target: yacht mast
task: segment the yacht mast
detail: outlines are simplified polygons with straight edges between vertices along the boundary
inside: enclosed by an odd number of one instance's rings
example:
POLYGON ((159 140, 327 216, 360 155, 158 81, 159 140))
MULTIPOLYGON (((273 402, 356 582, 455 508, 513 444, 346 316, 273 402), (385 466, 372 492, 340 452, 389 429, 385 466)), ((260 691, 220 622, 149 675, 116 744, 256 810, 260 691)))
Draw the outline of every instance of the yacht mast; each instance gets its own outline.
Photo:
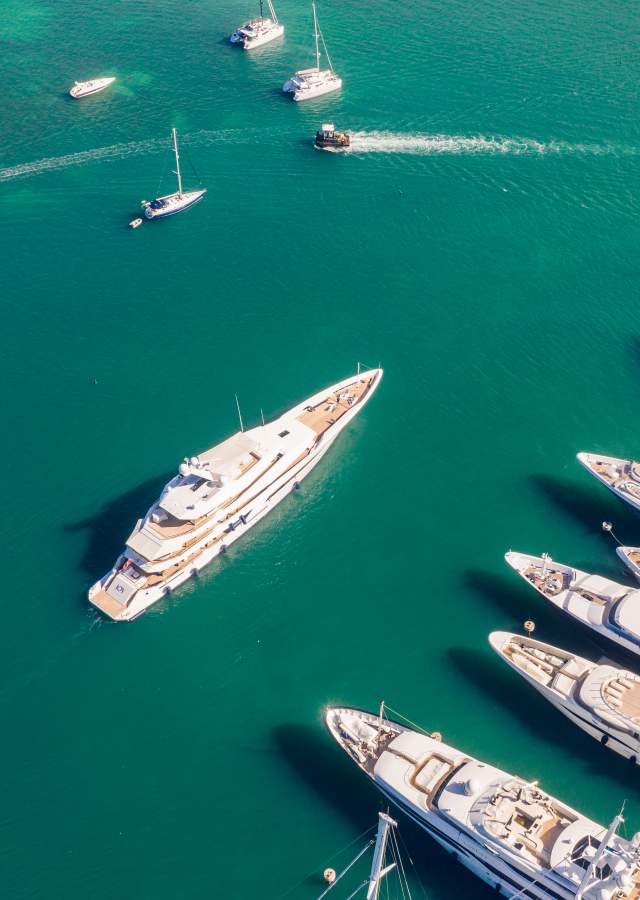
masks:
POLYGON ((316 9, 315 2, 312 2, 313 15, 314 21, 315 54, 316 56, 316 68, 319 72, 320 68, 319 37, 317 19, 316 9))
POLYGON ((176 129, 172 127, 172 131, 173 147, 175 156, 176 166, 176 173, 178 181, 178 195, 181 200, 183 196, 181 176, 179 162, 179 157, 177 139, 176 129))
POLYGON ((596 867, 607 848, 608 843, 617 830, 620 825, 624 820, 623 816, 624 804, 619 813, 612 821, 597 851, 594 855, 588 868, 574 896, 575 900, 579 900, 583 897, 584 893, 593 877, 596 867))
POLYGON ((260 18, 262 19, 264 18, 263 11, 263 0, 259 0, 260 14, 260 18))
POLYGON ((367 900, 378 900, 381 880, 396 866, 395 861, 383 869, 390 827, 396 827, 397 823, 387 814, 383 813, 379 813, 379 817, 378 828, 375 847, 367 893, 367 900))

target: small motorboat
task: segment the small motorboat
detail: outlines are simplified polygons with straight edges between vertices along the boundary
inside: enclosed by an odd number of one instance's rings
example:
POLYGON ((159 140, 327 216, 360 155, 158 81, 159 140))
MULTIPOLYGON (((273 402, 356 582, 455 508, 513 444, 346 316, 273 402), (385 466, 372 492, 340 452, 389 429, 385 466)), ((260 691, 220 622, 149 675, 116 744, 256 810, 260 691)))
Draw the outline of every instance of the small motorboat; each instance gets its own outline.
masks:
POLYGON ((335 126, 331 123, 325 123, 316 133, 314 144, 315 148, 321 150, 333 151, 334 152, 349 149, 350 145, 350 136, 348 132, 335 131, 335 126))
POLYGON ((82 82, 75 81, 74 86, 69 90, 69 95, 75 99, 79 99, 94 94, 103 90, 112 84, 117 79, 114 77, 105 77, 82 82))
POLYGON ((135 219, 128 223, 130 228, 135 229, 139 227, 143 224, 143 219, 141 218, 135 218, 135 219))

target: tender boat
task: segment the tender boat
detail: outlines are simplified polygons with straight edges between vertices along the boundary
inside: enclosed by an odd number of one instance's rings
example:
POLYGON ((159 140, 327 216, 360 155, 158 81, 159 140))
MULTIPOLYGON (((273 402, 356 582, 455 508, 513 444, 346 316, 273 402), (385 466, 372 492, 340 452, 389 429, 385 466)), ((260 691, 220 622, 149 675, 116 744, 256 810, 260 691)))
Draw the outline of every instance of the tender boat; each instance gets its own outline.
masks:
POLYGON ((230 42, 241 46, 246 50, 257 48, 270 42, 284 34, 284 26, 279 22, 273 5, 272 0, 266 0, 271 18, 263 16, 263 0, 259 0, 260 10, 260 16, 247 21, 237 28, 230 36, 230 42))
POLYGON ((606 746, 637 764, 640 760, 640 676, 628 670, 590 661, 577 655, 526 636, 496 631, 489 636, 490 644, 500 657, 576 725, 606 746))
POLYGON ((141 218, 135 218, 135 219, 128 223, 130 228, 135 229, 139 227, 143 224, 143 219, 141 218))
POLYGON ((298 71, 288 80, 283 84, 283 92, 292 94, 294 101, 307 100, 338 90, 342 87, 342 79, 335 73, 322 35, 319 29, 317 18, 315 2, 312 2, 316 63, 315 67, 298 71), (320 54, 319 43, 321 39, 329 68, 320 69, 320 54))
POLYGON ((585 572, 553 561, 547 553, 540 557, 509 551, 505 556, 506 562, 528 583, 555 606, 597 634, 631 653, 640 655, 640 589, 627 586, 603 577, 585 572))
POLYGON ((74 85, 69 91, 69 95, 75 99, 79 99, 99 92, 103 90, 113 83, 117 79, 114 77, 105 77, 82 82, 75 81, 74 85))
POLYGON ((176 129, 172 128, 172 143, 175 159, 178 188, 176 192, 159 197, 151 201, 142 201, 141 205, 144 210, 144 216, 150 220, 170 216, 185 210, 201 200, 207 189, 200 189, 193 191, 183 192, 176 129))
POLYGON ((126 547, 109 573, 89 590, 89 600, 110 618, 120 621, 133 619, 162 597, 195 574, 250 529, 280 503, 317 465, 339 434, 367 403, 379 385, 383 374, 382 368, 357 373, 310 397, 270 423, 246 431, 242 430, 216 446, 183 461, 176 476, 169 481, 158 499, 138 522, 126 542, 126 547))
POLYGON ((523 780, 441 742, 437 736, 404 726, 383 716, 351 708, 329 708, 324 719, 333 739, 391 803, 401 810, 468 869, 505 896, 543 900, 577 900, 636 899, 640 892, 640 834, 627 841, 616 833, 624 818, 619 813, 606 829, 542 790, 537 783, 523 780))
POLYGON ((640 462, 632 460, 581 452, 577 456, 578 461, 595 477, 615 494, 634 508, 640 511, 640 462))
POLYGON ((335 152, 349 149, 350 145, 350 137, 349 133, 345 132, 336 131, 333 123, 325 123, 316 133, 314 144, 316 149, 335 152))

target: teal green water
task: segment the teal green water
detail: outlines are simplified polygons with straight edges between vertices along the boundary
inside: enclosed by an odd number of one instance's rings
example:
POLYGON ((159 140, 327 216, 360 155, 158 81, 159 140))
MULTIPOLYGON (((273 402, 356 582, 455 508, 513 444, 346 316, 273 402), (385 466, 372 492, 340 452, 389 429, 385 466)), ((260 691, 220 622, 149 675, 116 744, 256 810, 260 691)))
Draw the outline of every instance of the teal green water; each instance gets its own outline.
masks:
MULTIPOLYGON (((251 56, 228 46, 226 35, 254 9, 240 0, 122 0, 90 6, 77 0, 6 0, 1 10, 3 100, 0 106, 0 190, 3 269, 0 295, 4 488, 0 719, 3 725, 0 867, 6 896, 14 898, 316 897, 319 870, 375 820, 379 797, 324 735, 320 713, 327 702, 376 707, 380 698, 470 752, 533 779, 602 822, 628 797, 628 833, 640 826, 638 773, 577 730, 500 666, 485 642, 489 630, 515 628, 532 615, 543 638, 594 656, 597 650, 516 581, 501 559, 511 545, 624 579, 598 523, 610 517, 626 542, 640 542, 639 524, 578 467, 573 454, 583 448, 636 456, 640 349, 638 329, 638 11, 631 3, 439 0, 429 3, 321 1, 320 19, 344 88, 342 94, 298 107, 278 92, 287 75, 310 62, 310 10, 302 0, 280 0, 285 40, 251 56), (353 370, 357 360, 386 367, 381 389, 300 490, 201 577, 131 625, 112 626, 88 609, 85 590, 111 564, 130 528, 182 458, 236 430, 234 392, 249 422, 273 415, 353 370), (186 183, 194 184, 190 160, 208 190, 207 199, 184 215, 131 232, 125 226, 171 166, 166 150, 172 124, 183 134, 186 183), (312 152, 309 140, 326 119, 362 133, 361 151, 344 157, 312 152), (74 78, 117 74, 113 89, 79 104, 63 96, 74 78)), ((489 897, 485 888, 407 824, 402 828, 429 899, 489 897)))

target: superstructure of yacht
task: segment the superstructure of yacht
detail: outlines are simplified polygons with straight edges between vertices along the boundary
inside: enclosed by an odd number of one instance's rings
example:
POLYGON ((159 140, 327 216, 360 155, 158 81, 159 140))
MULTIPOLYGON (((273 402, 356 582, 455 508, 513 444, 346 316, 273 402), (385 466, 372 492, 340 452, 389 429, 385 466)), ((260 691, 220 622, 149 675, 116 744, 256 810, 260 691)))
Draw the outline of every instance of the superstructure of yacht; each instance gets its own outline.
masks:
POLYGON ((154 603, 196 573, 252 527, 299 485, 323 457, 338 435, 369 400, 381 382, 382 368, 357 373, 308 398, 272 422, 238 433, 197 456, 185 459, 158 499, 137 523, 111 571, 89 590, 89 600, 110 618, 120 621, 134 619, 154 603))
POLYGON ((593 475, 616 495, 636 509, 640 511, 640 462, 632 460, 581 452, 577 456, 578 461, 593 475))
POLYGON ((640 758, 640 676, 630 671, 607 664, 600 664, 526 636, 497 631, 489 636, 490 644, 500 657, 576 725, 606 746, 637 764, 640 758))
POLYGON ((266 0, 271 17, 264 17, 263 0, 259 0, 260 16, 245 22, 230 35, 230 42, 241 46, 246 50, 254 49, 263 46, 284 34, 284 26, 279 22, 273 5, 272 0, 266 0))
POLYGON ((69 91, 69 95, 75 99, 79 99, 99 92, 103 90, 113 83, 117 79, 114 77, 104 77, 81 82, 76 81, 73 86, 69 91))
POLYGON ((555 562, 547 553, 540 557, 509 551, 505 556, 506 562, 526 581, 555 606, 600 636, 634 654, 640 654, 640 588, 635 588, 555 562))
POLYGON ((141 205, 144 210, 144 216, 150 220, 170 216, 187 209, 202 199, 207 189, 184 192, 182 188, 182 179, 180 167, 176 128, 172 128, 172 146, 174 154, 176 167, 175 173, 177 177, 178 188, 176 192, 159 197, 151 201, 142 201, 141 205))
POLYGON ((636 900, 640 894, 640 834, 627 841, 617 834, 623 815, 618 815, 606 829, 544 792, 535 782, 527 782, 468 755, 430 735, 386 719, 383 708, 378 716, 353 708, 329 708, 325 713, 325 722, 332 737, 385 796, 477 876, 507 896, 555 900, 606 900, 613 898, 636 900))
POLYGON ((294 101, 301 101, 311 99, 338 90, 342 87, 342 79, 334 72, 324 39, 318 25, 315 2, 312 3, 313 16, 316 66, 298 71, 283 84, 283 92, 292 94, 294 101), (320 69, 320 42, 321 40, 329 68, 320 69))

